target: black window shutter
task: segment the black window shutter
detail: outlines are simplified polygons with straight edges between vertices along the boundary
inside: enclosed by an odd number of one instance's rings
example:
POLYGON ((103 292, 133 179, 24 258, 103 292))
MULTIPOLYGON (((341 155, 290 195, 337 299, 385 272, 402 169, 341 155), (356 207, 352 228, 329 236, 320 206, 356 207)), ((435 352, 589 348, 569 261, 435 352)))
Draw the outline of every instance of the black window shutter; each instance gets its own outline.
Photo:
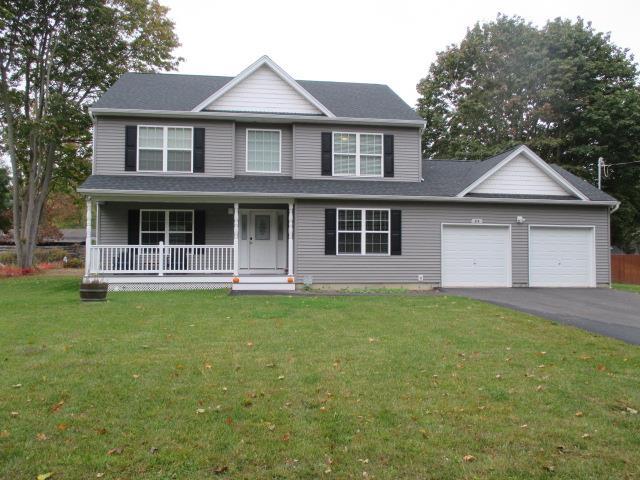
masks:
POLYGON ((336 255, 336 209, 325 209, 325 255, 336 255))
POLYGON ((139 243, 140 214, 140 210, 136 209, 128 210, 128 245, 138 245, 139 243))
POLYGON ((394 177, 394 135, 384 135, 384 177, 394 177))
POLYGON ((391 210, 391 255, 401 255, 401 215, 401 210, 391 210))
POLYGON ((127 125, 129 126, 125 126, 125 171, 137 171, 137 126, 133 125, 133 126, 127 125))
POLYGON ((205 245, 205 232, 206 228, 205 219, 205 210, 195 210, 194 215, 194 245, 205 245))
POLYGON ((205 152, 205 128, 193 128, 193 172, 198 173, 204 173, 205 169, 205 164, 204 160, 205 152))
POLYGON ((321 132, 321 174, 324 176, 332 176, 332 132, 321 132))

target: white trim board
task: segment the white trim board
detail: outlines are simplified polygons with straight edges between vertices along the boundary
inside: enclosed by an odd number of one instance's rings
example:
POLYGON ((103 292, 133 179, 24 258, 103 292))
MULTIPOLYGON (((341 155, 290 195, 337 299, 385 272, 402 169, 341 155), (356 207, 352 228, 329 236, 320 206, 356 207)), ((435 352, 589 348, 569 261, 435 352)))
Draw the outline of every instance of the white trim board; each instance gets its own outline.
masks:
POLYGON ((192 111, 198 112, 204 109, 220 98, 250 76, 259 69, 264 66, 269 68, 279 77, 312 105, 329 118, 334 118, 335 116, 330 110, 323 105, 271 59, 268 56, 264 55, 244 70, 225 85, 196 106, 192 111))
POLYGON ((537 167, 541 169, 547 176, 564 190, 570 194, 575 196, 583 201, 590 200, 581 192, 567 181, 541 158, 526 146, 522 145, 516 149, 504 159, 488 171, 457 195, 459 197, 463 197, 474 190, 516 158, 523 155, 537 167))

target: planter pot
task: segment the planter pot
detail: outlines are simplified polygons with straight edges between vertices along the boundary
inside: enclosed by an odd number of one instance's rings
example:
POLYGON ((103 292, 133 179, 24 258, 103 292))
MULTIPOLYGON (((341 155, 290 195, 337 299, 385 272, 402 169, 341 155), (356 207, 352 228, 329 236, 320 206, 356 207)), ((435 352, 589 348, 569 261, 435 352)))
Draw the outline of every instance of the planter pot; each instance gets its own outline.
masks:
POLYGON ((80 296, 81 300, 86 302, 97 301, 106 301, 108 288, 108 284, 104 283, 86 283, 82 282, 80 285, 80 296))

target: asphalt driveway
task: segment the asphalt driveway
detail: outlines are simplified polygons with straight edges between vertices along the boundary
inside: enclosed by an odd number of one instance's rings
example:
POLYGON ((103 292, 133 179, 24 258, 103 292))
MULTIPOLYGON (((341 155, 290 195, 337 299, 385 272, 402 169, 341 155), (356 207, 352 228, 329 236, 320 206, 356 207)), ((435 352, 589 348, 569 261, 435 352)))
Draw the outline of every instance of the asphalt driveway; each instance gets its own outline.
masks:
POLYGON ((444 289, 443 293, 463 296, 487 302, 542 317, 635 344, 640 344, 640 294, 602 288, 592 289, 516 288, 497 288, 495 289, 444 289))

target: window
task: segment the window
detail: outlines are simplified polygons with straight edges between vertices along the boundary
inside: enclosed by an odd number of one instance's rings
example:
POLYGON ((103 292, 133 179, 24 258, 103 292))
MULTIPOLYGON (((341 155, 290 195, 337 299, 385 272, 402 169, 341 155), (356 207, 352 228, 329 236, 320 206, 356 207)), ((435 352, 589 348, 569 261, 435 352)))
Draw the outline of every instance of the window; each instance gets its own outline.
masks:
POLYGON ((193 145, 193 129, 188 127, 138 126, 138 171, 192 172, 193 145))
POLYGON ((267 130, 247 129, 246 134, 246 148, 247 152, 246 167, 246 172, 267 173, 280 173, 281 169, 281 130, 267 130))
POLYGON ((390 230, 389 210, 369 209, 338 209, 337 216, 337 254, 389 255, 390 230))
POLYGON ((383 134, 333 132, 333 175, 338 176, 382 176, 383 170, 383 134))
POLYGON ((140 215, 140 245, 158 245, 161 241, 168 245, 192 245, 194 236, 193 215, 193 210, 141 210, 140 215))

